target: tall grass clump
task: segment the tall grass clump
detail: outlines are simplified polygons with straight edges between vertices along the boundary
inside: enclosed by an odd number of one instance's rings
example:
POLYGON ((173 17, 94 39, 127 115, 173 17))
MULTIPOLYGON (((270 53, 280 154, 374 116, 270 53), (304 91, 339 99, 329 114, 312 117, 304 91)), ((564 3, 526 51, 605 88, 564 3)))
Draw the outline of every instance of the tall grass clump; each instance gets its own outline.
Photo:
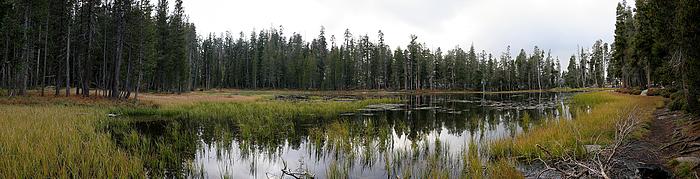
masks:
POLYGON ((126 152, 121 151, 110 139, 109 135, 95 130, 96 121, 101 118, 105 111, 88 107, 64 106, 24 106, 0 105, 0 152, 0 178, 116 178, 120 177, 131 178, 139 178, 145 176, 142 163, 138 158, 128 156, 126 152))
POLYGON ((474 139, 470 140, 467 152, 463 154, 464 161, 469 161, 464 164, 465 165, 463 169, 468 177, 469 178, 479 179, 484 178, 484 173, 481 159, 479 155, 479 151, 478 147, 474 141, 474 139))
POLYGON ((622 98, 624 98, 623 97, 619 95, 615 95, 614 93, 606 92, 596 92, 592 93, 583 93, 577 94, 572 97, 572 103, 576 106, 595 106, 600 104, 618 100, 622 98))
POLYGON ((573 104, 579 106, 584 105, 590 107, 590 112, 577 115, 574 119, 570 120, 560 119, 555 119, 544 122, 540 125, 533 128, 528 132, 522 133, 512 138, 501 139, 495 141, 490 144, 490 154, 495 158, 516 158, 522 161, 532 161, 538 158, 549 158, 542 150, 537 147, 538 144, 551 152, 553 156, 561 156, 566 153, 570 154, 572 153, 580 157, 586 154, 581 145, 596 144, 605 145, 612 141, 614 137, 615 127, 616 122, 620 120, 622 116, 634 110, 639 110, 640 117, 646 122, 650 121, 652 112, 664 102, 661 97, 655 97, 633 96, 610 92, 580 93, 573 97, 573 104))

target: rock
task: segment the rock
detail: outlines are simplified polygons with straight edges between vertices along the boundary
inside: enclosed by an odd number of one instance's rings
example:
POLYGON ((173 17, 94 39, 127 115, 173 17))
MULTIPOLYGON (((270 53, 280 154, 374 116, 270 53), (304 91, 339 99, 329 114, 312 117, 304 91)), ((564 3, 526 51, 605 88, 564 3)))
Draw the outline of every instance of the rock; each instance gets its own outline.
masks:
POLYGON ((279 95, 274 98, 277 100, 290 100, 294 101, 301 100, 309 100, 309 98, 308 96, 298 95, 279 95))
POLYGON ((640 93, 640 96, 647 96, 648 93, 648 89, 644 90, 640 93))
POLYGON ((447 111, 448 114, 460 114, 463 112, 459 111, 451 110, 453 111, 447 111))
POLYGON ((371 113, 363 113, 362 116, 374 116, 377 114, 371 113))
POLYGON ((679 163, 677 164, 683 164, 683 163, 687 164, 690 168, 694 168, 700 165, 700 158, 696 157, 678 157, 673 160, 674 161, 679 163))
POLYGON ((416 107, 418 108, 414 108, 414 110, 430 110, 439 109, 439 107, 416 107))
POLYGON ((583 146, 587 153, 591 153, 598 152, 602 150, 602 146, 600 145, 583 145, 583 146))
POLYGON ((369 105, 362 109, 358 109, 359 111, 370 112, 377 112, 391 110, 401 110, 402 107, 406 105, 403 104, 376 104, 372 105, 369 105))
POLYGON ((356 114, 354 113, 343 113, 339 115, 343 116, 353 116, 356 114))
POLYGON ((672 178, 672 177, 671 173, 659 165, 653 164, 642 164, 637 168, 636 172, 640 178, 644 179, 651 178, 649 179, 664 178, 672 178))

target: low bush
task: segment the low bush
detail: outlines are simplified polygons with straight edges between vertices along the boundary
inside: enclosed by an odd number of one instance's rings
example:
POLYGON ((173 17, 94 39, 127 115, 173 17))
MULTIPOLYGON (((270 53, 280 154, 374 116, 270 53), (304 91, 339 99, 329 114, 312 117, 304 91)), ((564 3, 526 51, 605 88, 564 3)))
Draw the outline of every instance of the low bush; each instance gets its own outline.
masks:
POLYGON ((670 97, 673 92, 672 93, 671 89, 661 88, 649 88, 647 94, 649 96, 661 96, 666 98, 670 98, 670 97))
POLYGON ((626 94, 636 95, 640 95, 642 91, 641 89, 637 88, 618 88, 620 89, 616 89, 615 92, 626 94))

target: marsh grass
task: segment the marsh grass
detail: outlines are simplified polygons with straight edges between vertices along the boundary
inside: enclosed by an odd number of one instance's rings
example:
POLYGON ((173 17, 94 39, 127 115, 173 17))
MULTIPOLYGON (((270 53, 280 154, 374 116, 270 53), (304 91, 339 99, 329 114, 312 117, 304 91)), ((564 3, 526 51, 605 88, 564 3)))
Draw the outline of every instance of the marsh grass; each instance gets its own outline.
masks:
POLYGON ((112 142, 107 134, 96 132, 95 123, 104 115, 104 111, 88 107, 64 106, 24 106, 0 105, 0 138, 0 178, 108 178, 127 177, 137 178, 145 176, 142 163, 140 159, 128 156, 126 152, 122 151, 112 142))
MULTIPOLYGON (((581 157, 585 155, 582 145, 591 144, 600 144, 605 145, 613 140, 615 128, 615 124, 620 118, 620 116, 629 112, 636 106, 639 107, 635 109, 640 111, 640 116, 645 122, 649 122, 651 114, 658 106, 663 104, 663 100, 658 97, 647 97, 626 95, 610 92, 579 93, 573 97, 573 103, 577 106, 586 106, 590 107, 590 112, 577 114, 573 120, 558 119, 554 119, 546 121, 539 125, 532 128, 527 132, 519 134, 513 138, 507 138, 495 141, 490 144, 490 154, 495 158, 508 158, 512 157, 522 161, 532 161, 537 158, 547 158, 541 149, 537 149, 536 143, 548 149, 555 156, 560 156, 566 153, 574 153, 577 157, 581 157)), ((642 131, 638 131, 634 136, 641 136, 642 131)))
POLYGON ((252 102, 232 102, 222 103, 204 102, 193 105, 167 106, 159 108, 120 108, 112 110, 112 112, 128 116, 155 116, 178 117, 213 120, 235 120, 241 122, 245 121, 257 123, 260 122, 271 122, 271 120, 284 120, 297 119, 306 117, 319 118, 328 118, 333 117, 345 112, 354 112, 359 109, 371 104, 388 103, 395 103, 400 101, 398 99, 388 98, 382 98, 380 99, 367 99, 358 101, 350 102, 326 101, 322 100, 306 101, 289 101, 267 100, 252 102))

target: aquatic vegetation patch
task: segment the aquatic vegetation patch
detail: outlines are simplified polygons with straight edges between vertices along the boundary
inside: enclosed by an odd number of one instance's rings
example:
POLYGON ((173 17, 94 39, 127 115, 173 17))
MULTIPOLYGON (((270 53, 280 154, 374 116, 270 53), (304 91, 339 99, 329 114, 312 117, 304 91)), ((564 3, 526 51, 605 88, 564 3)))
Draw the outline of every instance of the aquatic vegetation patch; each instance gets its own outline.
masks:
POLYGON ((228 102, 224 103, 204 102, 193 105, 172 106, 157 108, 121 108, 112 110, 113 113, 129 116, 151 116, 174 117, 189 118, 207 120, 233 120, 241 122, 270 122, 274 120, 284 120, 297 119, 306 117, 317 118, 328 118, 333 117, 345 112, 352 112, 356 110, 372 104, 393 103, 401 102, 397 99, 391 98, 382 98, 378 99, 368 99, 348 102, 320 100, 310 101, 289 101, 267 100, 252 102, 228 102))

